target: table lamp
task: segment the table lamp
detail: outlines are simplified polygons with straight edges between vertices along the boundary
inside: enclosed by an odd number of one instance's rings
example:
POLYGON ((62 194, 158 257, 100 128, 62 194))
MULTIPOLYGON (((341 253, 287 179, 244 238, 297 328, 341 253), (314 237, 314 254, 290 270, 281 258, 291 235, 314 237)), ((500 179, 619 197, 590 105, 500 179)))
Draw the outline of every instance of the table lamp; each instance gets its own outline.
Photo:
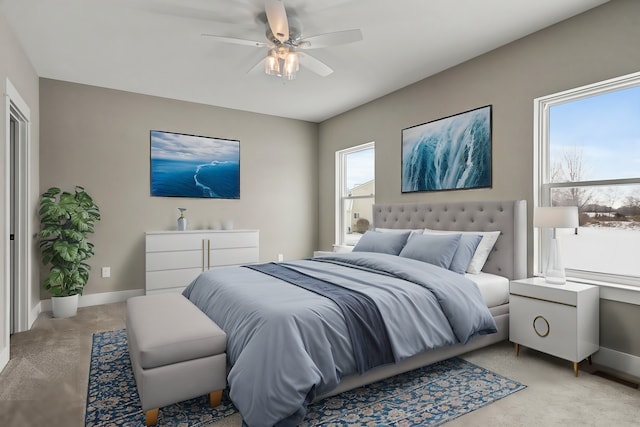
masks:
POLYGON ((577 205, 567 207, 534 207, 534 226, 540 228, 552 228, 553 232, 549 247, 547 261, 543 271, 544 276, 547 283, 560 285, 566 283, 564 266, 563 266, 558 248, 558 242, 556 238, 556 228, 575 228, 579 226, 577 205))

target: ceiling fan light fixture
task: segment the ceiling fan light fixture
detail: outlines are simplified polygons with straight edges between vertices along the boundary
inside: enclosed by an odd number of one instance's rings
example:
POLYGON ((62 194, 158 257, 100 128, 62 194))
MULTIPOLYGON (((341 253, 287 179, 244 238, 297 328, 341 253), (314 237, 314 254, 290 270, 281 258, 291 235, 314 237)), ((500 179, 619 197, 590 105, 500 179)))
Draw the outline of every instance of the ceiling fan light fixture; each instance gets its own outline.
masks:
POLYGON ((288 80, 292 80, 295 79, 296 75, 296 70, 290 67, 285 66, 283 71, 282 76, 283 77, 288 80))
POLYGON ((272 49, 269 53, 264 62, 265 68, 265 73, 268 75, 280 75, 280 69, 278 57, 276 51, 272 49))
POLYGON ((278 77, 283 77, 288 80, 294 80, 299 69, 299 62, 297 53, 288 47, 286 46, 280 46, 270 50, 264 61, 265 71, 266 75, 274 75, 278 77))
POLYGON ((299 70, 299 64, 298 57, 297 53, 292 51, 288 53, 284 61, 284 66, 285 70, 289 70, 295 73, 299 70))
POLYGON ((282 46, 278 46, 276 51, 277 53, 278 58, 282 59, 282 60, 286 59, 286 58, 289 53, 289 49, 287 46, 281 45, 282 46))

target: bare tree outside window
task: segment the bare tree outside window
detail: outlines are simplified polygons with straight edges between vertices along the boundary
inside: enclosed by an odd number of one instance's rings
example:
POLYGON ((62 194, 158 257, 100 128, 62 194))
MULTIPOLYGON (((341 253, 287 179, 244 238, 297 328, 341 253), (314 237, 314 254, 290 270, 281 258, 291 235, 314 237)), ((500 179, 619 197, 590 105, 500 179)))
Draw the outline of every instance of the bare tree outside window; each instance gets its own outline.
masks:
MULTIPOLYGON (((589 171, 589 166, 585 164, 583 149, 574 145, 573 147, 563 149, 559 160, 553 163, 551 178, 551 183, 580 182, 584 180, 589 171)), ((558 206, 577 206, 580 212, 584 211, 585 206, 591 203, 593 198, 593 193, 591 189, 580 187, 571 187, 554 192, 556 197, 552 200, 552 204, 558 206)))

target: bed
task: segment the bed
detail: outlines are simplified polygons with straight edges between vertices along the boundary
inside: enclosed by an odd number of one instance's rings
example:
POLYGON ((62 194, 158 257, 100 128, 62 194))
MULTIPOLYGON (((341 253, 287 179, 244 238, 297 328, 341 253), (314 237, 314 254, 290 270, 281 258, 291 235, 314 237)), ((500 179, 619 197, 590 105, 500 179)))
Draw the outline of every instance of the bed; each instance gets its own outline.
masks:
POLYGON ((376 231, 363 236, 361 248, 352 253, 332 254, 311 259, 214 270, 202 274, 185 289, 184 295, 217 323, 228 335, 229 381, 230 396, 248 426, 297 425, 304 417, 308 403, 366 384, 507 339, 508 335, 508 281, 526 276, 526 202, 521 200, 446 203, 374 204, 373 223, 376 231), (463 234, 443 232, 452 230, 473 236, 481 232, 499 232, 480 272, 453 271, 438 264, 443 257, 450 263, 463 234), (451 256, 437 256, 438 261, 425 263, 420 254, 413 256, 409 247, 423 247, 425 242, 433 243, 451 256), (405 235, 400 254, 369 249, 366 242, 401 241, 405 235))

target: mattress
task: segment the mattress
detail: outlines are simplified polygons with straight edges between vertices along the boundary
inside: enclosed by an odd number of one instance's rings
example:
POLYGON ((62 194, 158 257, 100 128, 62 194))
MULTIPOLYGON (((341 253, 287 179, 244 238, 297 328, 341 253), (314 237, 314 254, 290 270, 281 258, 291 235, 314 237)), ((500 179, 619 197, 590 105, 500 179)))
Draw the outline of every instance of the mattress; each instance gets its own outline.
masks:
POLYGON ((478 285, 481 294, 489 308, 495 307, 509 302, 509 280, 505 277, 483 272, 478 273, 480 274, 465 274, 465 277, 473 281, 478 285))

